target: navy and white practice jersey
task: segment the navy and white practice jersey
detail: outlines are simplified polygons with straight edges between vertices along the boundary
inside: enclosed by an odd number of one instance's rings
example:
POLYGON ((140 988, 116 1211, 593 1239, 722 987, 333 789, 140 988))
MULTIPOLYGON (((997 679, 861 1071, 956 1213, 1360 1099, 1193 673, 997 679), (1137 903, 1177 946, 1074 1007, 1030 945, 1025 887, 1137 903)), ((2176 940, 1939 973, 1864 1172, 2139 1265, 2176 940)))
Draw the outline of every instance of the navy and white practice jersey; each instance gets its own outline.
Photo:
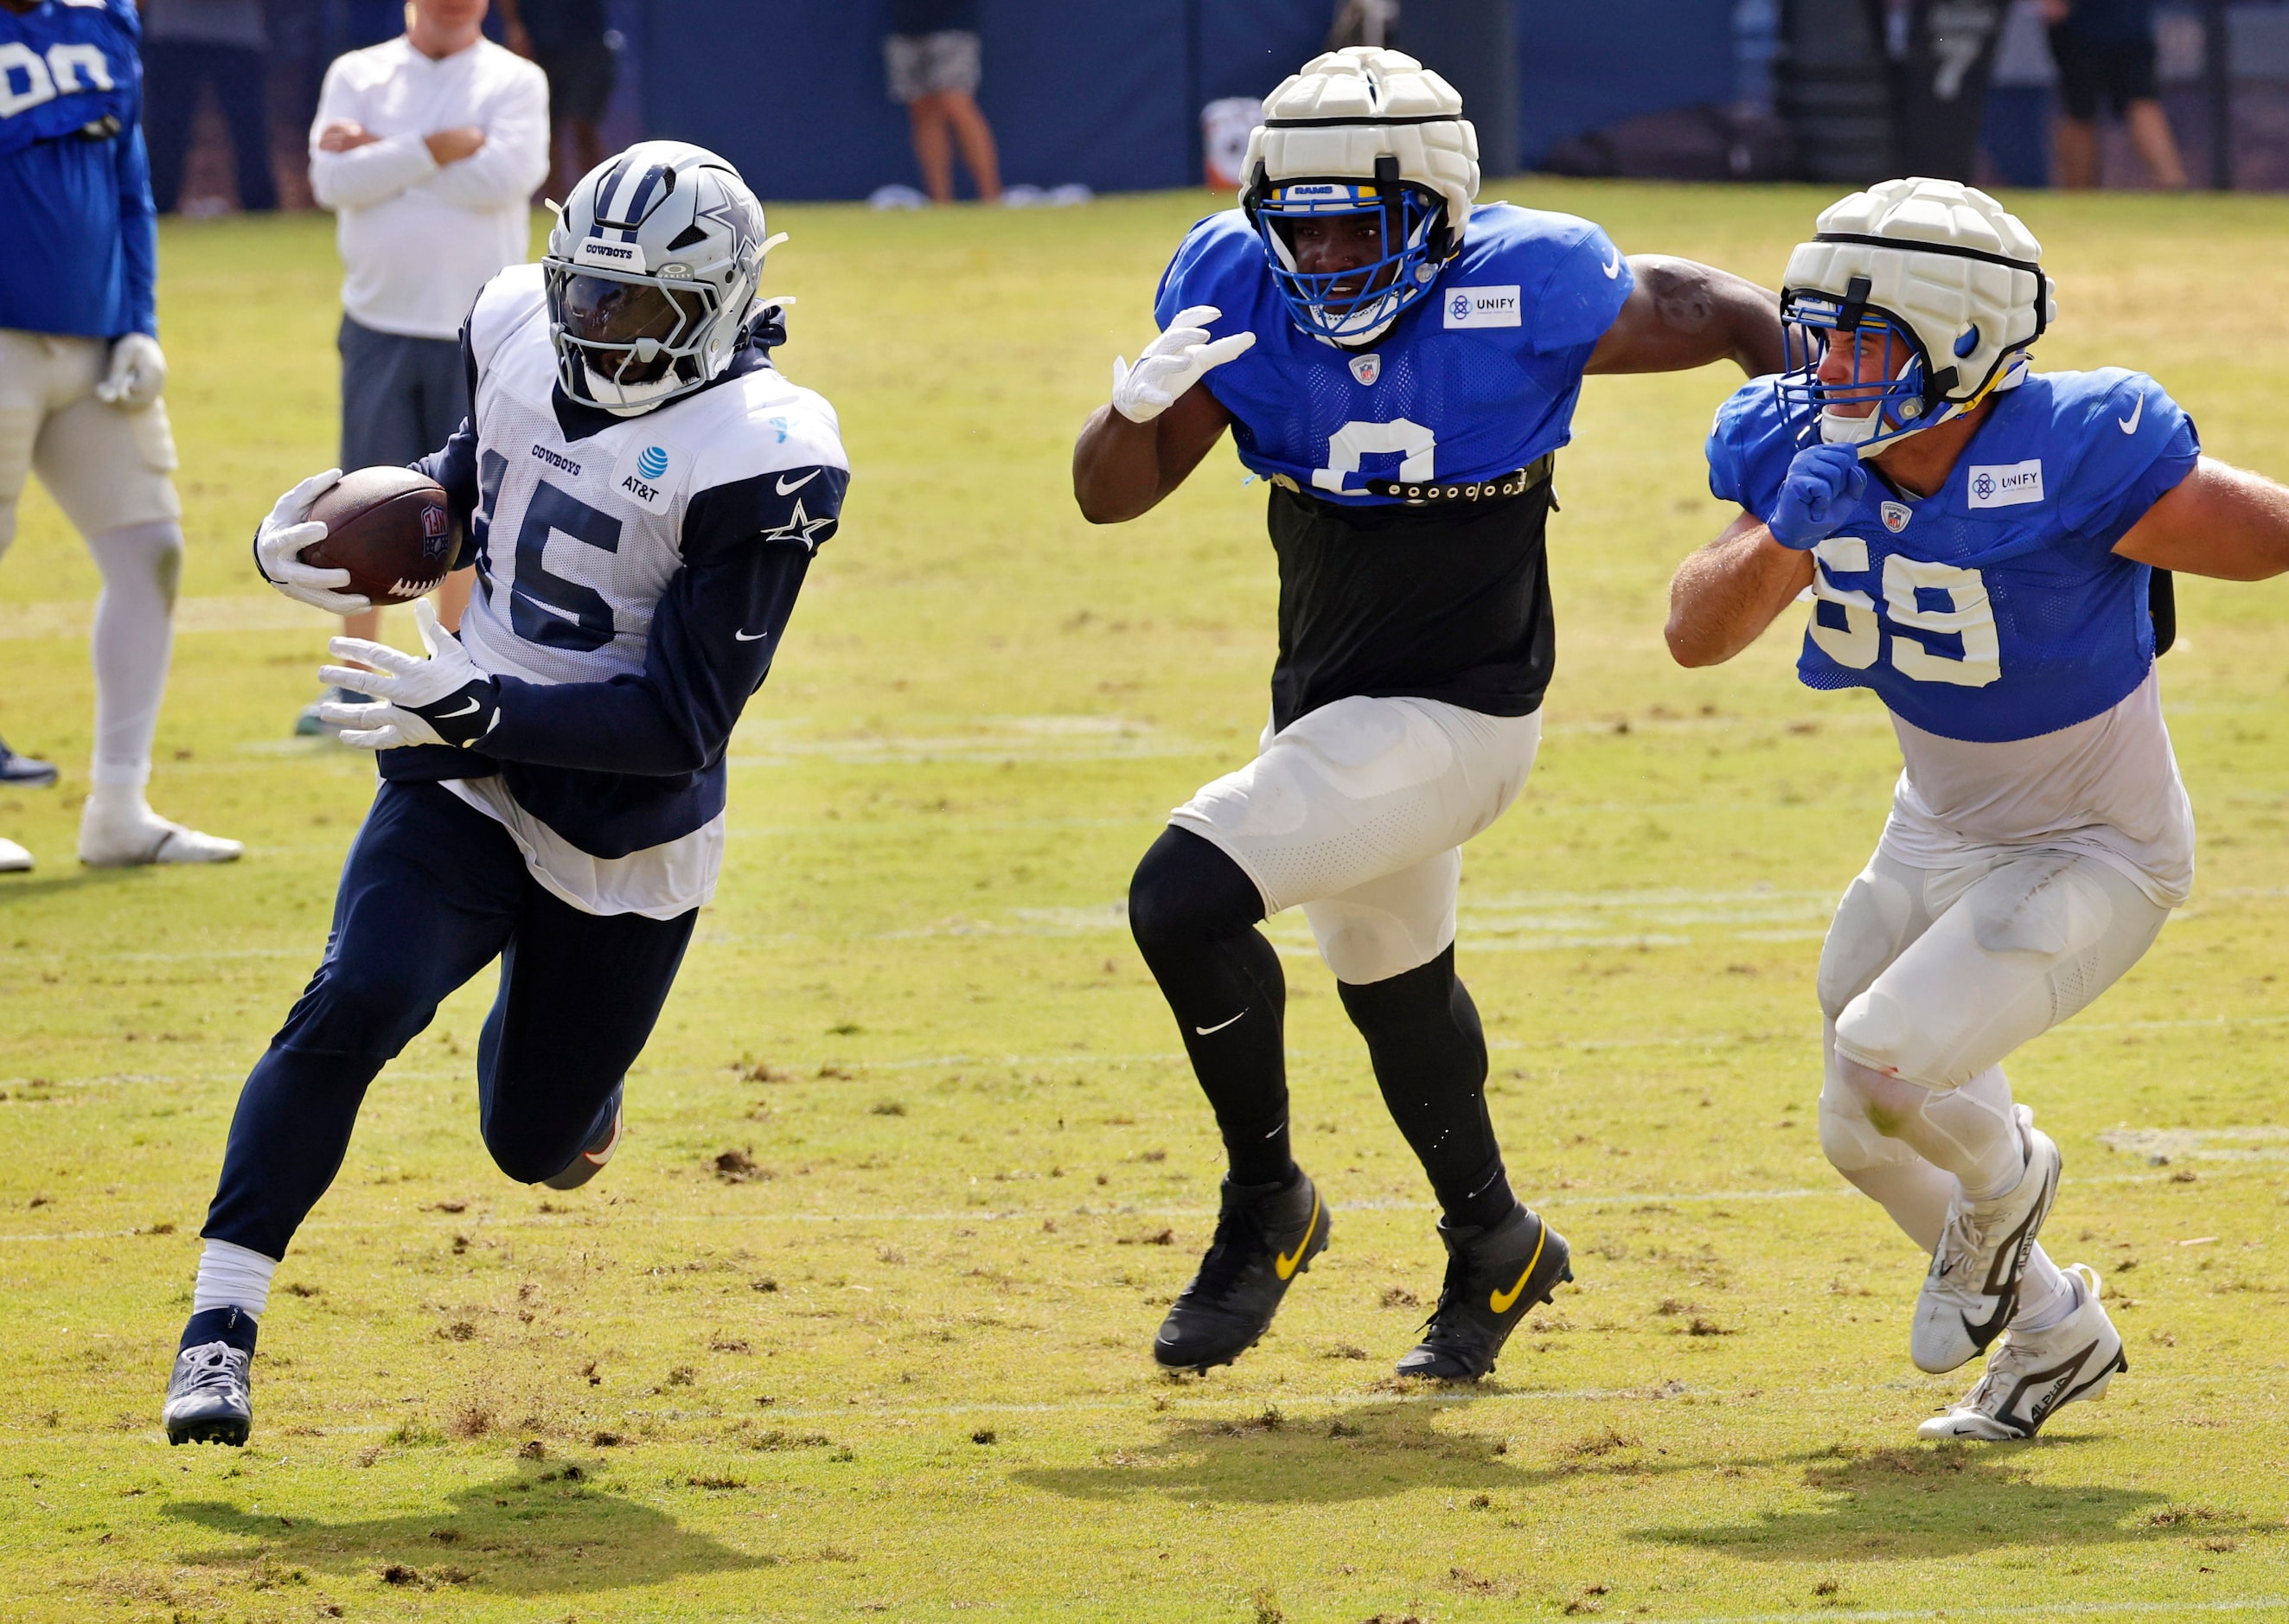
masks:
POLYGON ((1331 501, 1372 506, 1404 500, 1367 491, 1369 478, 1453 484, 1499 480, 1567 443, 1585 364, 1633 287, 1628 263, 1599 227, 1576 217, 1494 203, 1472 212, 1460 252, 1440 268, 1438 286, 1400 315, 1385 335, 1363 350, 1339 349, 1302 331, 1293 322, 1266 267, 1264 243, 1238 209, 1196 224, 1165 273, 1155 300, 1155 318, 1164 330, 1181 309, 1203 304, 1219 309, 1212 337, 1251 330, 1257 341, 1247 353, 1206 374, 1203 384, 1231 415, 1240 459, 1255 472, 1331 501))
POLYGON ((471 659, 500 684, 500 721, 475 749, 406 748, 381 753, 385 776, 462 780, 460 793, 509 824, 543 884, 583 908, 668 917, 707 900, 720 867, 725 744, 745 703, 766 675, 812 555, 836 530, 849 473, 834 411, 820 395, 783 379, 760 349, 747 349, 714 385, 639 417, 620 418, 571 402, 558 390, 539 267, 506 270, 481 292, 465 333, 475 411, 444 450, 420 465, 443 485, 466 523, 478 584, 459 633, 471 659))
POLYGON ((134 330, 155 334, 156 228, 142 133, 139 13, 133 0, 44 0, 28 13, 0 8, 0 211, 7 247, 0 256, 0 328, 109 339, 134 330))
MULTIPOLYGON (((2149 568, 2111 552, 2123 535, 2193 469, 2200 449, 2193 421, 2149 377, 2112 368, 2091 372, 2032 373, 2001 393, 1940 491, 1921 498, 1894 489, 1872 466, 1863 498, 1840 528, 1815 547, 1814 603, 1798 669, 1811 688, 1869 687, 1912 727, 1950 740, 2002 743, 2047 735, 2108 712, 2140 687, 2154 661, 2149 568)), ((1770 513, 1798 445, 1769 378, 1745 385, 1720 408, 1707 448, 1712 493, 1761 516, 1770 513)))

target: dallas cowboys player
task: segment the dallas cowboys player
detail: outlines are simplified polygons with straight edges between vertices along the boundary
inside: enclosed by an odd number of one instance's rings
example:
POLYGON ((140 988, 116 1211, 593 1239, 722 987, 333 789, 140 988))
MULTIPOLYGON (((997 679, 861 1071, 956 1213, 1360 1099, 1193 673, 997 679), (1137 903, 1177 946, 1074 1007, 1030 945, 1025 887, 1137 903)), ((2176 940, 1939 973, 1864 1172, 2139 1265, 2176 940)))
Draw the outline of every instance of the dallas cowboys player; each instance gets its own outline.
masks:
POLYGON ((1230 426, 1241 460, 1270 481, 1269 521, 1281 584, 1271 721, 1255 761, 1198 792, 1143 859, 1130 889, 1130 921, 1216 1115, 1230 1161, 1214 1243, 1153 1345, 1164 1366, 1197 1369, 1231 1361, 1261 1337, 1290 1282, 1328 1243, 1327 1207, 1289 1153, 1280 964, 1256 922, 1302 904, 1392 1113, 1437 1192, 1449 1265, 1437 1310, 1401 1373, 1441 1378, 1482 1377, 1519 1319, 1570 1275, 1567 1244, 1511 1194, 1483 1096, 1487 1050, 1453 953, 1461 845, 1496 819, 1520 790, 1535 753, 1555 639, 1543 554, 1551 470, 1585 372, 1673 370, 1732 358, 1751 375, 1776 369, 1782 351, 1774 295, 1687 261, 1624 258, 1591 222, 1503 204, 1476 209, 1476 138, 1451 87, 1396 51, 1354 48, 1318 57, 1274 92, 1249 151, 1241 207, 1196 225, 1161 280, 1155 313, 1164 330, 1134 368, 1115 362, 1113 400, 1085 426, 1075 451, 1075 492, 1087 518, 1110 523, 1142 514, 1176 487, 1230 426))
MULTIPOLYGON (((355 680, 375 701, 331 706, 345 743, 379 750, 382 784, 346 863, 325 957, 243 1090, 164 1415, 171 1441, 244 1442, 251 1418, 247 1372, 275 1262, 340 1165, 364 1089, 450 993, 498 956, 500 984, 476 1054, 482 1134, 509 1177, 568 1190, 594 1176, 620 1139, 623 1075, 646 1042, 722 864, 728 735, 768 672, 815 551, 834 533, 849 474, 833 409, 772 369, 765 351, 785 335, 756 288, 767 250, 762 207, 730 163, 691 145, 647 141, 599 167, 573 189, 542 264, 512 267, 483 290, 464 331, 474 415, 423 466, 449 491, 478 582, 458 641, 416 605, 427 659, 347 637, 332 651, 375 668, 355 680)), ((256 550, 265 577, 290 595, 336 612, 362 606, 341 573, 297 561, 323 530, 303 518, 333 472, 296 486, 261 525, 256 550)))
POLYGON ((1910 1357, 1922 1370, 1945 1373, 1992 1349, 1981 1381, 1918 1430, 1923 1437, 2028 1438, 2062 1403, 2100 1397, 2126 1360, 2087 1264, 2061 1271, 2036 1242, 2056 1195, 2062 1156, 2012 1095, 1999 1064, 2014 1049, 2086 1007, 2139 959, 2191 885, 2193 824, 2158 704, 2152 579, 2162 569, 2253 581, 2289 569, 2289 490, 2202 457, 2191 419, 2149 377, 2121 370, 2034 372, 2027 351, 2054 317, 2038 243, 1990 196, 1953 182, 1906 179, 1855 194, 1828 209, 1790 261, 1783 296, 1792 368, 1743 388, 1719 410, 1708 448, 1712 490, 1743 507, 1737 520, 1677 572, 1667 638, 1680 664, 1715 665, 1742 650, 1808 585, 1814 601, 1798 669, 1809 687, 1870 687, 1887 706, 1906 763, 1875 856, 1846 892, 1829 932, 1817 981, 1826 1026, 1821 1142, 1839 1172, 1883 1206, 1931 1260, 1912 1320, 1910 1357))
MULTIPOLYGON (((179 503, 170 476, 177 458, 162 394, 167 367, 155 332, 156 230, 143 139, 138 12, 132 0, 0 0, 0 554, 13 539, 20 494, 33 472, 84 538, 103 577, 90 644, 96 681, 96 739, 78 842, 81 860, 94 865, 226 862, 241 856, 242 846, 158 817, 144 799, 171 649, 171 615, 183 552, 179 503)), ((53 768, 0 748, 0 784, 53 783, 53 768)), ((0 840, 0 872, 32 866, 25 848, 0 840)))

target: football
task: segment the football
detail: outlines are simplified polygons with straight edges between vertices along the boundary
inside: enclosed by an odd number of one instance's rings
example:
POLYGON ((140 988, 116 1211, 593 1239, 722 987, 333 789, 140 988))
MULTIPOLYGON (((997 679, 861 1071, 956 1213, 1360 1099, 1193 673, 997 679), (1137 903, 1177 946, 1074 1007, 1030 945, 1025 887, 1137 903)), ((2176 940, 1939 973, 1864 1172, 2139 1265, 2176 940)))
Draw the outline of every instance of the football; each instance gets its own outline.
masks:
POLYGON ((435 589, 447 572, 454 549, 446 493, 435 481, 403 466, 374 466, 350 472, 314 502, 307 517, 328 527, 325 537, 302 549, 299 558, 312 566, 348 569, 351 578, 346 591, 366 595, 377 607, 407 603, 435 589))

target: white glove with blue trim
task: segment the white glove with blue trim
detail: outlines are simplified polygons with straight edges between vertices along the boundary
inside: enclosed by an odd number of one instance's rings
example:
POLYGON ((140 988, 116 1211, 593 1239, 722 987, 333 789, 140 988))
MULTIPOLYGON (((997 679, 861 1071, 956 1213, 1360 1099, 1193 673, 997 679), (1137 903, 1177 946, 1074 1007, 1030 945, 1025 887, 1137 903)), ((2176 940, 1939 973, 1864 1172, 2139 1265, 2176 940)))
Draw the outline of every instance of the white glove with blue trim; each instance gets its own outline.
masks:
POLYGON ((361 661, 371 671, 331 665, 320 668, 319 680, 331 686, 374 695, 373 703, 354 704, 329 700, 319 707, 320 719, 344 730, 339 735, 343 744, 380 750, 415 744, 446 744, 463 749, 477 744, 498 723, 498 685, 472 664, 458 638, 441 628, 432 602, 425 597, 413 606, 416 625, 428 657, 419 657, 363 638, 334 637, 329 649, 337 659, 361 661))
POLYGON ((1202 306, 1180 310, 1170 325, 1144 348, 1134 367, 1118 355, 1113 365, 1113 406, 1125 418, 1140 425, 1158 417, 1196 384, 1208 370, 1240 356, 1256 343, 1256 335, 1246 330, 1210 342, 1206 327, 1222 315, 1218 307, 1202 306))

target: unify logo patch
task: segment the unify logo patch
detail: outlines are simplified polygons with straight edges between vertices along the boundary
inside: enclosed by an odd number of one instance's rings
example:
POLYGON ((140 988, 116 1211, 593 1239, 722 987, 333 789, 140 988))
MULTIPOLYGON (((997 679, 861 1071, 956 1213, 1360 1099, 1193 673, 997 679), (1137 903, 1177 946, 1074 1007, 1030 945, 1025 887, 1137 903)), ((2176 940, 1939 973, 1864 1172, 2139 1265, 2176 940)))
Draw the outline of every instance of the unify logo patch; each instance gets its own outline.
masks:
POLYGON ((1520 286, 1511 284, 1503 286, 1456 287, 1444 299, 1444 325, 1448 330, 1521 326, 1520 286))
POLYGON ((1968 506, 1974 509, 2035 504, 2044 501, 2042 460, 2034 458, 2009 465, 1971 466, 1967 472, 1968 506))
POLYGON ((1370 354, 1351 356, 1348 363, 1350 372, 1361 386, 1371 386, 1378 381, 1383 368, 1379 354, 1370 354))
POLYGON ((1879 515, 1886 529, 1893 534, 1898 534, 1905 529, 1912 517, 1912 510, 1905 505, 1886 499, 1879 505, 1879 515))
POLYGON ((616 492, 656 514, 666 513, 672 498, 676 457, 668 448, 636 441, 621 453, 611 477, 616 492))

